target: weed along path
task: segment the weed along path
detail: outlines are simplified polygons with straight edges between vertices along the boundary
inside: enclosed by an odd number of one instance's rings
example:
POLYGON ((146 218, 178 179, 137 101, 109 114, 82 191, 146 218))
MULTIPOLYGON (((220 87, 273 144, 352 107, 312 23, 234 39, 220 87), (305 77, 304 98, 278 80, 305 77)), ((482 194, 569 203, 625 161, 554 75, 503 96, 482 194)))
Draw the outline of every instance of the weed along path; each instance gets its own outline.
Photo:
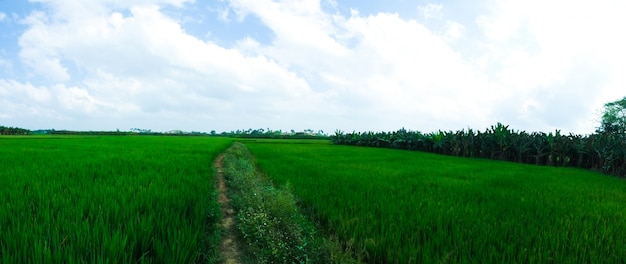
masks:
POLYGON ((236 264, 241 263, 241 256, 237 240, 236 230, 234 225, 235 221, 235 213, 233 208, 230 203, 230 200, 228 196, 228 190, 225 181, 223 167, 224 154, 220 154, 213 164, 216 169, 218 189, 218 202, 221 206, 222 220, 221 225, 224 231, 224 235, 222 238, 220 249, 221 249, 223 263, 230 264, 236 264))
POLYGON ((271 180, 258 171, 252 154, 242 143, 236 142, 215 160, 218 176, 219 202, 222 206, 224 228, 226 232, 221 243, 223 258, 227 261, 238 259, 244 263, 350 263, 349 258, 339 259, 344 256, 337 246, 335 251, 331 251, 330 244, 315 230, 315 226, 302 214, 296 204, 296 198, 290 191, 288 186, 278 187, 274 186, 271 180))

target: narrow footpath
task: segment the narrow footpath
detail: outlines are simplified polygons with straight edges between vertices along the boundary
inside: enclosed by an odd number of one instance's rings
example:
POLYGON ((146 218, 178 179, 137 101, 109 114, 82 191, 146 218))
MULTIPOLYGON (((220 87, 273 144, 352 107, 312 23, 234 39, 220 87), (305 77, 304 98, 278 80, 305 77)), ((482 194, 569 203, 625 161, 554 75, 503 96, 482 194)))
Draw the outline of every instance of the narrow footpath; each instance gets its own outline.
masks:
POLYGON ((215 161, 214 165, 217 171, 217 184, 219 194, 218 195, 218 201, 221 207, 222 218, 221 225, 224 233, 223 234, 220 249, 223 263, 230 264, 237 264, 242 263, 240 249, 238 245, 237 236, 234 224, 235 222, 235 213, 230 203, 230 200, 228 196, 228 190, 225 182, 223 168, 223 162, 224 156, 222 153, 215 161))

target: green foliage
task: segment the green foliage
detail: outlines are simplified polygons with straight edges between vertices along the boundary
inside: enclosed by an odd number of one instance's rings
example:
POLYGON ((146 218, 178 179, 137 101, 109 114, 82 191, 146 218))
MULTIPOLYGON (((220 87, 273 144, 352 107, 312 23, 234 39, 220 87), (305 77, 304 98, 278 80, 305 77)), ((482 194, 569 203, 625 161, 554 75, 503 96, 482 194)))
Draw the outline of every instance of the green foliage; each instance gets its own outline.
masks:
POLYGON ((333 145, 319 141, 247 141, 246 145, 254 154, 259 167, 277 184, 291 183, 293 193, 301 199, 300 206, 328 232, 335 234, 344 241, 344 247, 352 251, 355 256, 369 263, 623 263, 626 250, 626 184, 623 180, 584 170, 569 168, 543 167, 481 159, 469 159, 406 151, 333 145))
POLYGON ((12 127, 0 126, 0 135, 27 135, 31 134, 31 131, 26 129, 16 127, 12 127))
POLYGON ((293 130, 289 133, 284 132, 280 130, 275 130, 259 128, 260 129, 255 129, 239 130, 221 133, 222 136, 226 136, 238 138, 248 138, 271 139, 330 139, 322 130, 316 132, 311 129, 306 129, 302 132, 296 132, 293 130))
POLYGON ((217 195, 212 177, 211 160, 229 145, 231 140, 221 138, 137 137, 30 136, 17 138, 9 137, 0 138, 0 206, 0 263, 211 263, 217 261, 220 235, 218 227, 220 212, 216 199, 217 195))
POLYGON ((603 133, 617 133, 622 134, 626 133, 626 96, 620 100, 615 101, 611 102, 605 104, 601 122, 601 126, 598 130, 598 132, 603 133))
POLYGON ((475 132, 471 129, 445 132, 441 131, 425 134, 418 131, 408 131, 404 129, 389 133, 385 132, 344 133, 338 130, 331 138, 331 143, 338 144, 392 148, 422 151, 448 155, 502 160, 540 165, 576 167, 588 169, 597 169, 609 174, 620 176, 626 176, 626 133, 601 133, 584 136, 571 134, 565 136, 558 130, 549 133, 537 132, 529 133, 512 130, 507 126, 499 123, 481 132, 475 132))
POLYGON ((324 241, 315 234, 315 229, 300 213, 296 205, 296 201, 287 184, 284 188, 275 188, 271 182, 262 177, 256 172, 251 154, 242 144, 235 143, 226 153, 224 160, 224 173, 229 187, 232 204, 237 213, 237 220, 236 225, 244 241, 246 251, 251 263, 329 263, 331 257, 324 245, 324 241))

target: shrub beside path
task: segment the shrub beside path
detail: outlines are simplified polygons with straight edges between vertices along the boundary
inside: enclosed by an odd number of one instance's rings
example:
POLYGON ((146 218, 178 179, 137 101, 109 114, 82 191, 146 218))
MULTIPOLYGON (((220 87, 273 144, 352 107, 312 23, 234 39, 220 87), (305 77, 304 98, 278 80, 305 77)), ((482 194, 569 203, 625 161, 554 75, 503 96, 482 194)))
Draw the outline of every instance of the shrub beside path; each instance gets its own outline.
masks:
POLYGON ((221 247, 223 263, 252 263, 256 264, 273 263, 356 263, 346 251, 345 253, 337 242, 326 238, 316 230, 314 224, 304 215, 300 211, 296 203, 297 198, 291 193, 289 184, 279 187, 274 186, 271 180, 258 170, 252 153, 241 143, 236 142, 215 160, 215 164, 219 194, 218 201, 221 205, 223 234, 221 247))

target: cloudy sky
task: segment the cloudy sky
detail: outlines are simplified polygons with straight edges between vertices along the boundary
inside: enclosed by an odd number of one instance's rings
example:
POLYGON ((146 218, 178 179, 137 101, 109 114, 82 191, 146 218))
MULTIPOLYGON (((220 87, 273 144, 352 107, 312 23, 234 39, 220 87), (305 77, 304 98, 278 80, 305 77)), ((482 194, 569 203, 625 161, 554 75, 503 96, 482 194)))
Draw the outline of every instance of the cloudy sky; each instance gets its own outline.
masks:
POLYGON ((155 130, 222 131, 252 128, 364 131, 388 131, 404 128, 426 132, 440 130, 481 129, 501 121, 518 130, 592 133, 598 125, 598 117, 604 103, 626 97, 626 0, 579 1, 499 0, 470 1, 460 0, 439 1, 401 0, 377 1, 343 0, 92 0, 36 0, 28 1, 0 0, 0 125, 37 129, 108 130, 138 128, 155 130))

